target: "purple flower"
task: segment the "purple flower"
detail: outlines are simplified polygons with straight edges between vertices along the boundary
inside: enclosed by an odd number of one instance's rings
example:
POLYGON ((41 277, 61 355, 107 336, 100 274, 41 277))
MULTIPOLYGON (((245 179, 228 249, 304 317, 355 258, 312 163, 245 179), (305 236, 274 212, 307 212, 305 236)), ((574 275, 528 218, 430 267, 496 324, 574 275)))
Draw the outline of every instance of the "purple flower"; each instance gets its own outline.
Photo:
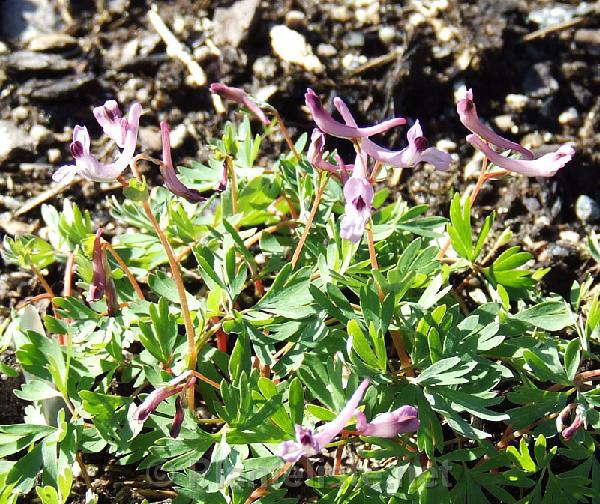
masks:
POLYGON ((292 440, 286 441, 280 444, 276 451, 277 455, 287 462, 294 462, 298 460, 303 456, 312 456, 318 453, 339 434, 352 417, 366 390, 369 384, 369 379, 364 379, 345 406, 335 419, 321 426, 316 432, 311 429, 296 425, 295 429, 296 433, 296 441, 292 440))
POLYGON ((470 134, 466 138, 468 142, 478 149, 495 165, 500 168, 510 171, 520 173, 527 176, 551 177, 567 163, 571 160, 575 152, 574 148, 569 144, 564 144, 555 151, 544 155, 536 159, 530 160, 519 160, 501 155, 496 152, 485 142, 478 136, 474 134, 470 134))
POLYGON ((184 410, 182 404, 182 400, 180 395, 178 395, 175 400, 175 413, 169 433, 172 438, 176 438, 179 435, 184 418, 184 410))
POLYGON ((104 164, 97 160, 90 152, 90 138, 86 127, 76 125, 73 131, 73 141, 69 147, 75 160, 75 165, 66 165, 59 167, 52 177, 55 182, 68 182, 77 174, 88 180, 103 182, 112 181, 116 179, 130 163, 133 158, 137 141, 139 121, 141 113, 141 105, 135 103, 131 106, 128 118, 122 152, 114 163, 104 164))
POLYGON ((465 98, 461 99, 457 104, 457 110, 460 120, 465 127, 486 141, 500 148, 512 150, 521 153, 525 159, 534 159, 533 153, 519 144, 511 141, 499 135, 487 126, 479 119, 473 99, 473 92, 470 88, 466 93, 465 98))
MULTIPOLYGON (((172 379, 163 386, 152 391, 146 398, 134 411, 132 417, 134 421, 143 424, 149 418, 150 414, 154 412, 162 401, 174 395, 179 393, 195 384, 196 378, 188 371, 179 376, 172 379)), ((177 408, 175 419, 177 422, 177 408)), ((176 429, 177 427, 175 420, 174 422, 176 429)))
POLYGON ((370 127, 360 128, 355 125, 351 126, 347 124, 343 124, 335 120, 324 108, 319 98, 313 90, 308 87, 305 97, 306 104, 310 111, 316 124, 321 131, 327 134, 341 138, 354 139, 367 137, 384 132, 389 129, 406 123, 405 118, 397 118, 391 119, 370 127))
POLYGON ((215 82, 210 85, 210 92, 218 95, 224 98, 240 104, 246 107, 251 112, 265 125, 271 124, 270 122, 261 108, 250 98, 246 92, 239 88, 231 87, 219 82, 215 82))
POLYGON ((374 193, 373 187, 366 178, 360 178, 352 176, 348 180, 344 186, 343 190, 346 201, 345 208, 345 212, 340 224, 340 233, 341 237, 354 243, 359 243, 363 235, 366 223, 371 216, 372 204, 374 193))
MULTIPOLYGON (((439 170, 445 171, 449 168, 451 161, 451 157, 448 153, 432 147, 428 147, 427 139, 424 137, 418 119, 413 126, 407 131, 408 146, 400 151, 393 151, 380 146, 375 143, 368 138, 364 138, 360 141, 361 149, 375 159, 383 163, 396 168, 407 168, 412 167, 421 162, 427 162, 432 164, 439 170)), ((348 126, 356 127, 356 122, 344 101, 337 96, 334 100, 334 104, 348 126)))
POLYGON ((325 143, 325 136, 322 131, 317 128, 314 128, 311 137, 311 142, 307 154, 307 159, 311 165, 318 169, 334 173, 338 173, 339 171, 338 167, 323 159, 323 155, 325 143))
POLYGON ((564 440, 568 442, 573 438, 576 433, 582 426, 585 427, 586 423, 586 410, 584 406, 580 404, 576 406, 572 404, 570 404, 560 413, 556 420, 557 429, 562 435, 564 440), (563 416, 566 416, 572 408, 576 410, 574 421, 564 429, 563 420, 563 416))
POLYGON ((98 123, 103 129, 104 133, 110 137, 120 148, 123 148, 125 144, 126 135, 129 122, 126 118, 122 117, 118 104, 115 100, 107 100, 103 106, 96 107, 93 109, 93 113, 98 123))
POLYGON ((387 438, 392 438, 397 436, 398 434, 417 431, 419 427, 418 410, 412 406, 402 406, 395 411, 379 414, 369 423, 362 411, 356 411, 357 427, 357 431, 362 435, 387 438))
POLYGON ((113 317, 118 311, 118 305, 116 289, 112 277, 110 267, 107 260, 106 255, 102 249, 101 237, 102 235, 102 229, 98 229, 96 235, 94 243, 92 262, 93 275, 86 300, 88 302, 97 301, 101 299, 105 296, 106 300, 108 315, 113 317))
POLYGON ((206 201, 207 198, 203 196, 200 192, 184 185, 178 178, 173 165, 171 154, 169 131, 169 127, 167 121, 162 121, 160 124, 161 129, 163 152, 162 151, 163 161, 160 165, 160 171, 164 179, 165 185, 169 191, 176 195, 184 198, 191 202, 197 202, 206 201))
POLYGON ((222 192, 226 190, 228 179, 228 167, 227 162, 228 161, 224 160, 222 166, 222 172, 220 180, 219 180, 213 188, 216 192, 222 192))

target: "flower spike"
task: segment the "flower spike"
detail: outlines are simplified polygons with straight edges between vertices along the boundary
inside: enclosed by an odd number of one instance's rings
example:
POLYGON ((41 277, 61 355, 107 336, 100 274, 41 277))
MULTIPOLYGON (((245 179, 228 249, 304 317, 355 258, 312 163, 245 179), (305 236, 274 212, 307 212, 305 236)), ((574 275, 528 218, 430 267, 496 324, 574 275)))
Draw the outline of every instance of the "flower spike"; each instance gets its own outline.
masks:
POLYGON ((338 122, 325 110, 319 98, 313 90, 309 88, 305 94, 305 98, 306 104, 310 111, 314 121, 320 130, 327 134, 341 138, 352 139, 367 137, 381 133, 399 125, 405 124, 406 120, 403 118, 394 118, 370 127, 361 128, 338 122))
POLYGON ((192 203, 206 201, 207 198, 203 196, 200 192, 184 185, 178 178, 173 165, 171 154, 169 131, 169 127, 167 121, 161 121, 160 125, 161 129, 163 152, 162 150, 163 161, 160 165, 160 171, 164 179, 165 185, 169 191, 176 195, 184 198, 192 203))
POLYGON ((535 156, 532 152, 519 144, 511 141, 499 135, 481 121, 478 116, 473 98, 473 90, 467 90, 464 98, 458 101, 457 106, 457 112, 463 125, 473 133, 477 135, 487 142, 492 144, 500 148, 511 150, 521 153, 525 159, 533 160, 535 156))
POLYGON ((251 112, 265 125, 269 125, 270 121, 267 117, 264 112, 249 96, 246 92, 239 88, 228 86, 220 82, 215 82, 210 85, 210 93, 217 94, 221 97, 235 102, 246 107, 251 112))

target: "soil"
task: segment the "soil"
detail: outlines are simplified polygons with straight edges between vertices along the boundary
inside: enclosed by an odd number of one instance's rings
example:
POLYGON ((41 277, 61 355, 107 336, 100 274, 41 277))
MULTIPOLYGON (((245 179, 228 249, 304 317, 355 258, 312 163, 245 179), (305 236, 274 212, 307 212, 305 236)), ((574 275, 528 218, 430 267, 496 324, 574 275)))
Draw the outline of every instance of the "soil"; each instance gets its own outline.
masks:
MULTIPOLYGON (((281 112, 294 137, 314 127, 303 105, 303 94, 309 85, 330 103, 335 95, 342 96, 364 125, 395 115, 419 119, 432 145, 438 143, 457 157, 449 173, 438 173, 429 167, 405 170, 390 194, 413 203, 429 203, 431 213, 446 215, 453 191, 469 191, 478 176, 479 159, 464 139, 467 132, 459 122, 454 106, 457 89, 473 87, 479 114, 496 129, 539 152, 569 141, 576 144, 577 157, 552 179, 512 177, 486 184, 475 206, 476 221, 496 209, 495 234, 510 226, 518 243, 534 254, 536 267, 552 267, 542 282, 544 290, 567 296, 573 280, 585 278, 591 261, 582 244, 599 222, 582 220, 575 207, 581 194, 600 204, 599 152, 600 82, 600 13, 593 3, 509 0, 400 2, 369 0, 205 1, 180 0, 157 3, 159 15, 207 73, 207 83, 220 80, 264 96, 281 112), (325 68, 320 74, 281 60, 271 48, 270 29, 282 23, 303 35, 325 68)), ((90 111, 92 107, 114 97, 123 105, 137 99, 144 107, 140 136, 141 150, 155 156, 160 148, 158 122, 165 119, 181 130, 174 155, 179 164, 202 156, 207 139, 219 135, 226 117, 215 112, 206 84, 200 87, 191 82, 184 64, 170 56, 147 16, 151 2, 136 0, 59 1, 55 0, 10 0, 0 7, 3 22, 0 38, 0 119, 9 132, 1 142, 13 147, 0 149, 0 236, 39 231, 43 224, 40 205, 26 205, 52 187, 51 174, 57 166, 70 163, 69 144, 72 126, 86 123, 94 140, 92 151, 110 154, 90 111)), ((44 201, 59 206, 66 197, 89 209, 96 225, 106 225, 109 219, 105 200, 117 187, 79 181, 44 201)), ((4 317, 22 300, 43 290, 28 274, 0 261, 0 316, 4 317)), ((396 148, 404 144, 404 129, 376 140, 396 148)), ((49 281, 60 293, 62 271, 53 265, 47 273, 49 281)), ((118 479, 107 473, 107 495, 117 495, 118 479)), ((0 381, 0 398, 16 385, 11 380, 0 381)), ((270 159, 278 154, 282 139, 274 139, 270 159)), ((14 415, 0 420, 9 423, 21 414, 17 403, 14 415)), ((110 502, 131 502, 132 497, 124 496, 110 502)))

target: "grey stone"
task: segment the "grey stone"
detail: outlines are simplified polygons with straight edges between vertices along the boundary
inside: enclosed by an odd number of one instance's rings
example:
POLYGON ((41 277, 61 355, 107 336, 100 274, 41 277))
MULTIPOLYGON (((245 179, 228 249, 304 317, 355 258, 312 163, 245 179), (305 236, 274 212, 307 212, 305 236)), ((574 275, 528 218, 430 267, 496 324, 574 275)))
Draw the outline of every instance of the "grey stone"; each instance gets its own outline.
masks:
POLYGON ((553 95, 559 88, 559 84, 552 74, 551 62, 548 61, 544 62, 540 62, 533 65, 526 75, 523 83, 523 87, 527 94, 534 98, 544 98, 553 95))
POLYGON ((72 98, 83 89, 93 83, 95 79, 94 75, 90 73, 66 77, 59 80, 54 79, 50 80, 31 80, 19 88, 18 93, 23 96, 42 101, 58 101, 72 98))
POLYGON ((600 219, 600 204, 596 201, 590 197, 586 195, 580 195, 576 201, 575 208, 576 215, 578 219, 585 222, 590 221, 594 221, 600 219))
POLYGON ((32 140, 25 130, 15 125, 12 121, 0 120, 0 137, 2 140, 0 143, 0 163, 3 163, 12 159, 16 153, 23 150, 27 151, 32 149, 32 140))
POLYGON ((25 42, 41 34, 53 33, 60 29, 61 19, 55 7, 56 2, 49 0, 3 0, 0 4, 0 17, 2 20, 2 29, 3 35, 10 39, 19 39, 25 42))
POLYGON ((217 46, 230 45, 234 47, 238 47, 242 41, 246 38, 248 31, 255 19, 260 0, 239 0, 226 7, 216 7, 213 19, 214 36, 213 40, 217 46))
POLYGON ((42 34, 32 39, 28 45, 28 49, 32 51, 43 52, 52 52, 61 51, 75 47, 77 44, 77 40, 73 37, 67 34, 61 33, 52 33, 50 34, 42 34))
POLYGON ((44 54, 32 51, 17 51, 2 57, 1 61, 5 63, 9 72, 14 73, 60 73, 74 69, 74 64, 61 56, 44 54))

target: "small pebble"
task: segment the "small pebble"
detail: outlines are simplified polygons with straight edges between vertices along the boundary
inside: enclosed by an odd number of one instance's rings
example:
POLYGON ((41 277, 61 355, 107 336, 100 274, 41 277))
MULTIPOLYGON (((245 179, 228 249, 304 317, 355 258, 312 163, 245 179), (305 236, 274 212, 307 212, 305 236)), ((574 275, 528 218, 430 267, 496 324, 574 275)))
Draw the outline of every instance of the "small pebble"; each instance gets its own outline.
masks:
POLYGON ((270 56, 263 56, 256 59, 252 67, 253 73, 256 77, 260 77, 268 79, 273 78, 277 70, 277 61, 270 56))
POLYGON ((455 152, 457 148, 457 144, 455 142, 448 139, 442 139, 437 142, 436 143, 436 148, 451 153, 451 152, 455 152))
POLYGON ((188 137, 189 133, 188 129, 184 123, 180 123, 171 130, 170 135, 171 145, 173 149, 177 149, 181 147, 184 143, 186 138, 188 137))
POLYGON ((566 231, 561 231, 559 235, 560 239, 569 242, 576 244, 580 241, 581 238, 578 233, 568 230, 564 230, 566 231))
POLYGON ((574 107, 570 107, 570 108, 561 113, 558 118, 558 122, 563 125, 572 125, 577 123, 579 118, 578 112, 574 107))
POLYGON ((345 22, 351 20, 351 15, 348 7, 344 5, 335 6, 331 9, 330 14, 332 19, 336 21, 345 22))
POLYGON ((301 11, 297 10, 291 10, 286 13, 285 18, 285 22, 288 27, 293 28, 297 28, 302 27, 306 25, 306 18, 305 14, 301 11))
POLYGON ((336 49, 333 45, 329 44, 319 44, 317 48, 317 54, 322 57, 331 57, 336 55, 337 54, 337 50, 336 49))
POLYGON ((60 149, 56 148, 51 148, 47 150, 48 162, 51 164, 55 164, 59 163, 62 157, 62 153, 60 149))
POLYGON ((360 48, 364 46, 365 38, 363 32, 354 31, 350 31, 344 35, 343 39, 345 44, 351 47, 356 48, 360 48))
POLYGON ((578 219, 585 222, 590 221, 594 221, 600 219, 600 204, 596 201, 590 197, 586 195, 580 195, 577 200, 575 206, 576 215, 578 219))
POLYGON ((525 95, 519 94, 511 94, 506 95, 505 101, 510 110, 517 112, 523 111, 529 102, 529 98, 525 95))
POLYGON ((508 115, 500 115, 495 117, 494 120, 495 123, 498 128, 508 131, 511 131, 515 125, 514 120, 513 122, 512 116, 507 114, 508 115))
POLYGON ((347 54, 342 58, 342 65, 345 69, 350 71, 354 70, 367 62, 367 58, 365 55, 347 54))
POLYGON ((31 40, 28 45, 29 50, 40 52, 48 52, 65 50, 74 46, 77 44, 77 40, 73 37, 67 34, 61 33, 51 33, 47 34, 40 34, 31 40))
POLYGON ((20 122, 24 121, 25 120, 29 117, 29 110, 24 106, 16 106, 12 111, 12 116, 15 121, 20 122))
POLYGON ((33 141, 36 146, 46 141, 51 137, 51 133, 49 129, 44 126, 39 124, 36 124, 31 127, 30 131, 30 135, 33 141))
POLYGON ((378 31, 378 36, 382 43, 386 45, 390 44, 394 41, 396 34, 396 30, 391 26, 381 26, 378 31))

